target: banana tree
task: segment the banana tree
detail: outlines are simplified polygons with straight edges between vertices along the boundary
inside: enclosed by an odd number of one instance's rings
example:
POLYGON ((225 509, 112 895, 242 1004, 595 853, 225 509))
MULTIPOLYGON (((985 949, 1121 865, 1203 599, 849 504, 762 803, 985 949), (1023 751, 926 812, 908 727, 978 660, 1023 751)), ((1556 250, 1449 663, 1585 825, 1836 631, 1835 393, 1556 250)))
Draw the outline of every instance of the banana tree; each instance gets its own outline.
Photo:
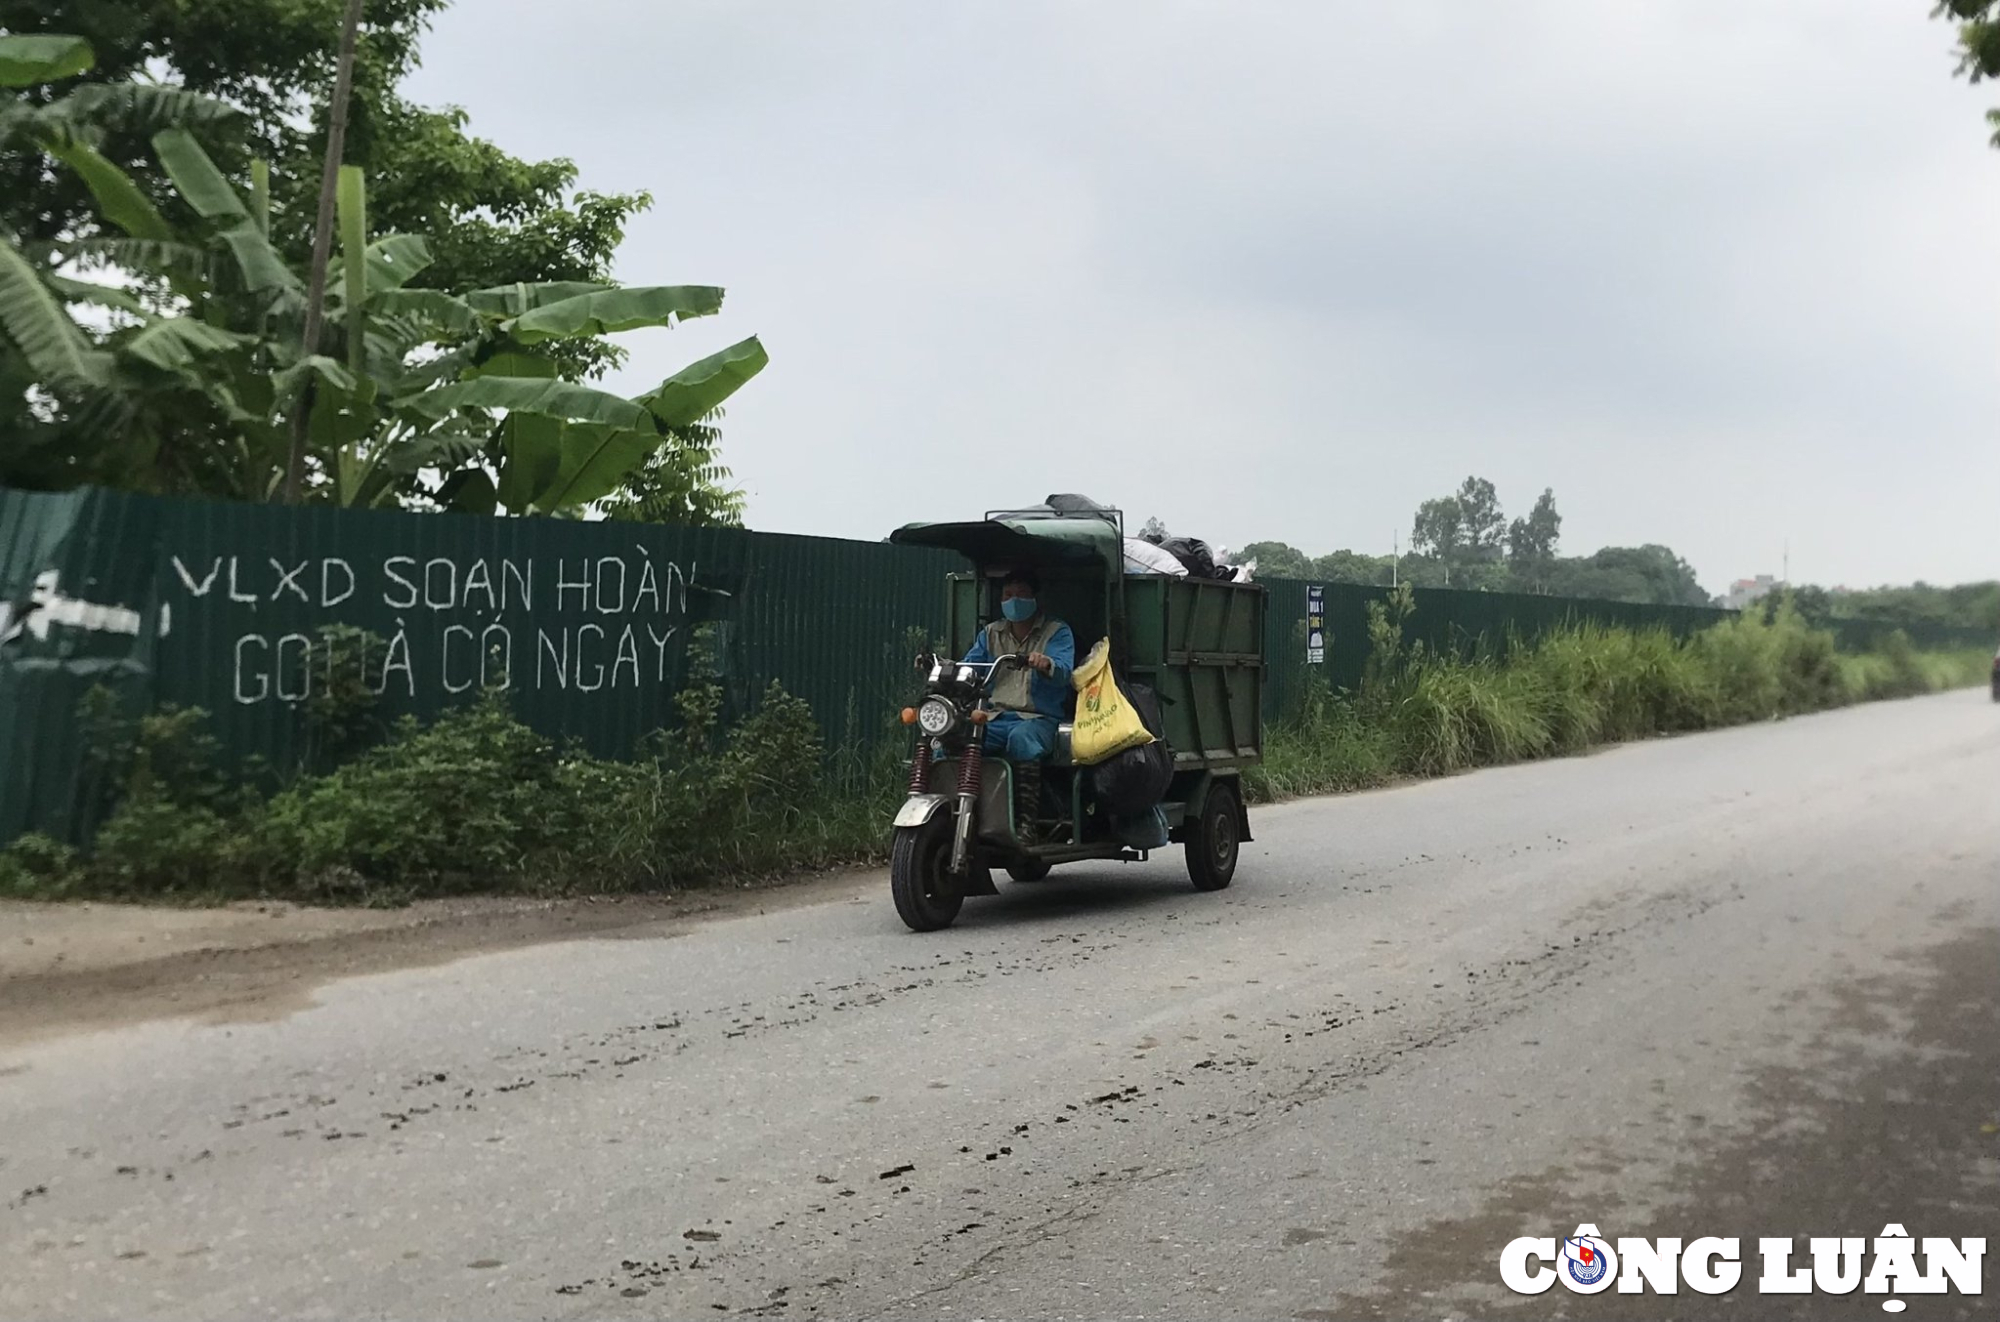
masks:
MULTIPOLYGON (((0 482, 55 487, 93 480, 151 489, 207 488, 222 480, 208 428, 216 401, 202 372, 206 359, 246 346, 247 338, 219 322, 188 315, 186 298, 144 298, 130 290, 62 275, 66 255, 45 245, 33 254, 11 235, 0 236, 0 391, 4 391, 6 445, 0 447, 0 482)), ((133 183, 99 154, 95 145, 109 129, 165 123, 213 123, 235 113, 221 103, 176 90, 136 85, 87 87, 39 103, 24 94, 0 103, 0 149, 40 151, 84 180, 106 212, 140 243, 162 250, 173 239, 165 223, 133 183)), ((87 43, 71 36, 0 36, 0 87, 37 89, 89 68, 94 58, 87 43)))
MULTIPOLYGON (((33 140, 82 181, 121 237, 73 244, 59 256, 109 264, 140 278, 137 292, 56 277, 8 243, 0 256, 0 387, 75 397, 53 450, 68 456, 85 433, 125 443, 127 469, 142 468, 168 450, 200 459, 192 486, 242 498, 269 498, 282 478, 287 441, 281 421, 310 394, 311 498, 351 505, 437 505, 464 510, 575 515, 640 477, 649 490, 726 481, 702 421, 768 361, 754 336, 688 367, 632 399, 559 378, 550 346, 719 312, 721 289, 568 283, 512 286, 454 294, 408 287, 430 259, 421 237, 367 234, 364 181, 352 168, 339 181, 340 254, 328 276, 333 293, 323 355, 299 352, 303 282, 270 244, 268 173, 258 164, 244 198, 183 127, 153 134, 154 153, 194 220, 171 224, 119 168, 95 151, 85 133, 57 132, 38 119, 33 140), (110 331, 88 329, 75 314, 88 303, 119 318, 110 331)), ((0 38, 0 81, 55 77, 82 56, 61 38, 0 38)), ((686 507, 730 514, 727 493, 686 507)), ((72 480, 106 480, 104 466, 70 473, 72 480)), ((22 118, 0 118, 0 132, 26 132, 22 118)))
POLYGON ((93 68, 96 56, 87 40, 72 35, 30 34, 0 36, 0 89, 16 90, 17 95, 0 105, 0 149, 44 148, 75 141, 97 143, 111 130, 150 133, 164 128, 213 125, 241 117, 239 110, 216 98, 150 82, 86 83, 60 95, 32 96, 18 93, 51 87, 93 68))
POLYGON ((547 349, 558 342, 674 323, 719 312, 724 291, 702 286, 627 287, 577 282, 508 286, 456 295, 406 286, 429 257, 421 241, 402 235, 366 242, 365 189, 360 171, 344 170, 338 199, 342 242, 331 322, 340 328, 352 389, 318 383, 312 419, 316 450, 331 455, 329 494, 343 504, 373 504, 407 496, 418 473, 437 475, 423 494, 448 507, 471 511, 575 513, 613 494, 634 472, 684 458, 689 471, 713 475, 713 456, 706 444, 687 445, 692 430, 767 363, 766 353, 754 336, 679 371, 651 391, 630 399, 561 378, 547 349))

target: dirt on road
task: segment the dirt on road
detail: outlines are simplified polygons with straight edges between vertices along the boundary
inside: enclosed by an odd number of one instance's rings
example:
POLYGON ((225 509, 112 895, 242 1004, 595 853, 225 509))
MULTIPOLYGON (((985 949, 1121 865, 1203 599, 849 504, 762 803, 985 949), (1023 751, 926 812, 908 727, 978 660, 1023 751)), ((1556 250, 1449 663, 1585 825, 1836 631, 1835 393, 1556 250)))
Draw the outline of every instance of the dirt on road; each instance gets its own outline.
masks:
POLYGON ((391 909, 317 908, 274 900, 198 909, 125 904, 0 901, 0 1046, 155 1019, 188 1017, 210 1022, 279 1018, 311 1004, 313 989, 337 979, 444 963, 483 953, 585 938, 667 935, 700 922, 750 913, 772 912, 870 890, 881 884, 876 873, 848 871, 787 884, 642 895, 569 898, 471 897, 431 900, 391 909))

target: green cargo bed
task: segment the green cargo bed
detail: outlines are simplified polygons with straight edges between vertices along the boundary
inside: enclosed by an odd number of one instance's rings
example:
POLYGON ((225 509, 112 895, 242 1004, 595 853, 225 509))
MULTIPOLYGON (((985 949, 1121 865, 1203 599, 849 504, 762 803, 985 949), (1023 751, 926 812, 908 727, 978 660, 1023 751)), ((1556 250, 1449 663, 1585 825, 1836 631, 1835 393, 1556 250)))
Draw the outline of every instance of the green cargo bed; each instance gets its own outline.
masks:
MULTIPOLYGON (((1257 765, 1263 756, 1262 691, 1265 678, 1263 647, 1267 593, 1261 585, 1147 574, 1124 574, 1107 595, 1104 576, 1092 565, 1041 567, 1043 607, 1073 628, 1079 661, 1107 632, 1108 616, 1122 608, 1123 636, 1113 638, 1112 663, 1119 678, 1149 685, 1160 695, 1169 743, 1182 770, 1217 770, 1257 765)), ((949 576, 947 648, 954 657, 966 654, 984 624, 994 618, 997 584, 993 578, 961 573, 949 576)))

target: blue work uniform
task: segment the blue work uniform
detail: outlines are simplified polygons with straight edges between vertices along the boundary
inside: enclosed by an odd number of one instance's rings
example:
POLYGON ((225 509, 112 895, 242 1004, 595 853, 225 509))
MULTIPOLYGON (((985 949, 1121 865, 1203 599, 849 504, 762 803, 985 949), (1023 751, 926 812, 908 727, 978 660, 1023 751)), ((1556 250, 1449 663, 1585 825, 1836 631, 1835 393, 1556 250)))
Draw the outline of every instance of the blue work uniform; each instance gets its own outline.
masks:
POLYGON ((1059 724, 1071 693, 1076 643, 1068 625, 1044 615, 1025 637, 1017 637, 1008 621, 996 621, 983 630, 963 661, 968 664, 987 664, 1000 654, 1041 652, 1053 662, 1050 675, 1024 667, 1006 666, 994 677, 990 703, 999 713, 988 724, 984 738, 984 749, 1016 762, 1042 761, 1054 750, 1059 724))

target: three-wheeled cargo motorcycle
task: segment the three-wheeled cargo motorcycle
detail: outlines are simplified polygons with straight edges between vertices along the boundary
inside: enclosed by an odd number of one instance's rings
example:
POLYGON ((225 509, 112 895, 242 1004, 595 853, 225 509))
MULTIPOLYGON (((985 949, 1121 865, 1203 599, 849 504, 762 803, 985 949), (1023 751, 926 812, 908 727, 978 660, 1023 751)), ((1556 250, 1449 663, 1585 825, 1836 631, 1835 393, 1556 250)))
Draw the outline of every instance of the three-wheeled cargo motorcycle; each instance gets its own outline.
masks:
POLYGON ((1115 509, 1073 513, 1044 510, 989 513, 982 521, 907 525, 890 536, 893 543, 955 550, 972 568, 947 576, 947 654, 915 659, 926 680, 923 697, 904 717, 914 728, 908 798, 895 817, 891 868, 892 894, 900 917, 915 931, 934 931, 953 923, 966 897, 996 895, 994 868, 1023 883, 1041 881, 1055 865, 1091 860, 1144 861, 1160 839, 1184 845, 1189 875, 1197 891, 1220 891, 1232 882, 1241 845, 1252 838, 1239 776, 1261 762, 1266 593, 1260 584, 1127 571, 1122 516, 1115 509), (1040 774, 1022 779, 1041 788, 1031 801, 1017 802, 1014 766, 982 749, 993 681, 1005 666, 1026 664, 1026 657, 1006 654, 976 666, 959 661, 998 611, 1003 575, 1022 568, 1038 574, 1043 609, 1071 626, 1079 664, 1097 641, 1108 639, 1111 669, 1118 682, 1151 688, 1172 760, 1171 780, 1156 812, 1136 821, 1104 810, 1089 768, 1076 766, 1070 757, 1075 695, 1040 774), (1025 833, 1021 814, 1034 815, 1025 833))

